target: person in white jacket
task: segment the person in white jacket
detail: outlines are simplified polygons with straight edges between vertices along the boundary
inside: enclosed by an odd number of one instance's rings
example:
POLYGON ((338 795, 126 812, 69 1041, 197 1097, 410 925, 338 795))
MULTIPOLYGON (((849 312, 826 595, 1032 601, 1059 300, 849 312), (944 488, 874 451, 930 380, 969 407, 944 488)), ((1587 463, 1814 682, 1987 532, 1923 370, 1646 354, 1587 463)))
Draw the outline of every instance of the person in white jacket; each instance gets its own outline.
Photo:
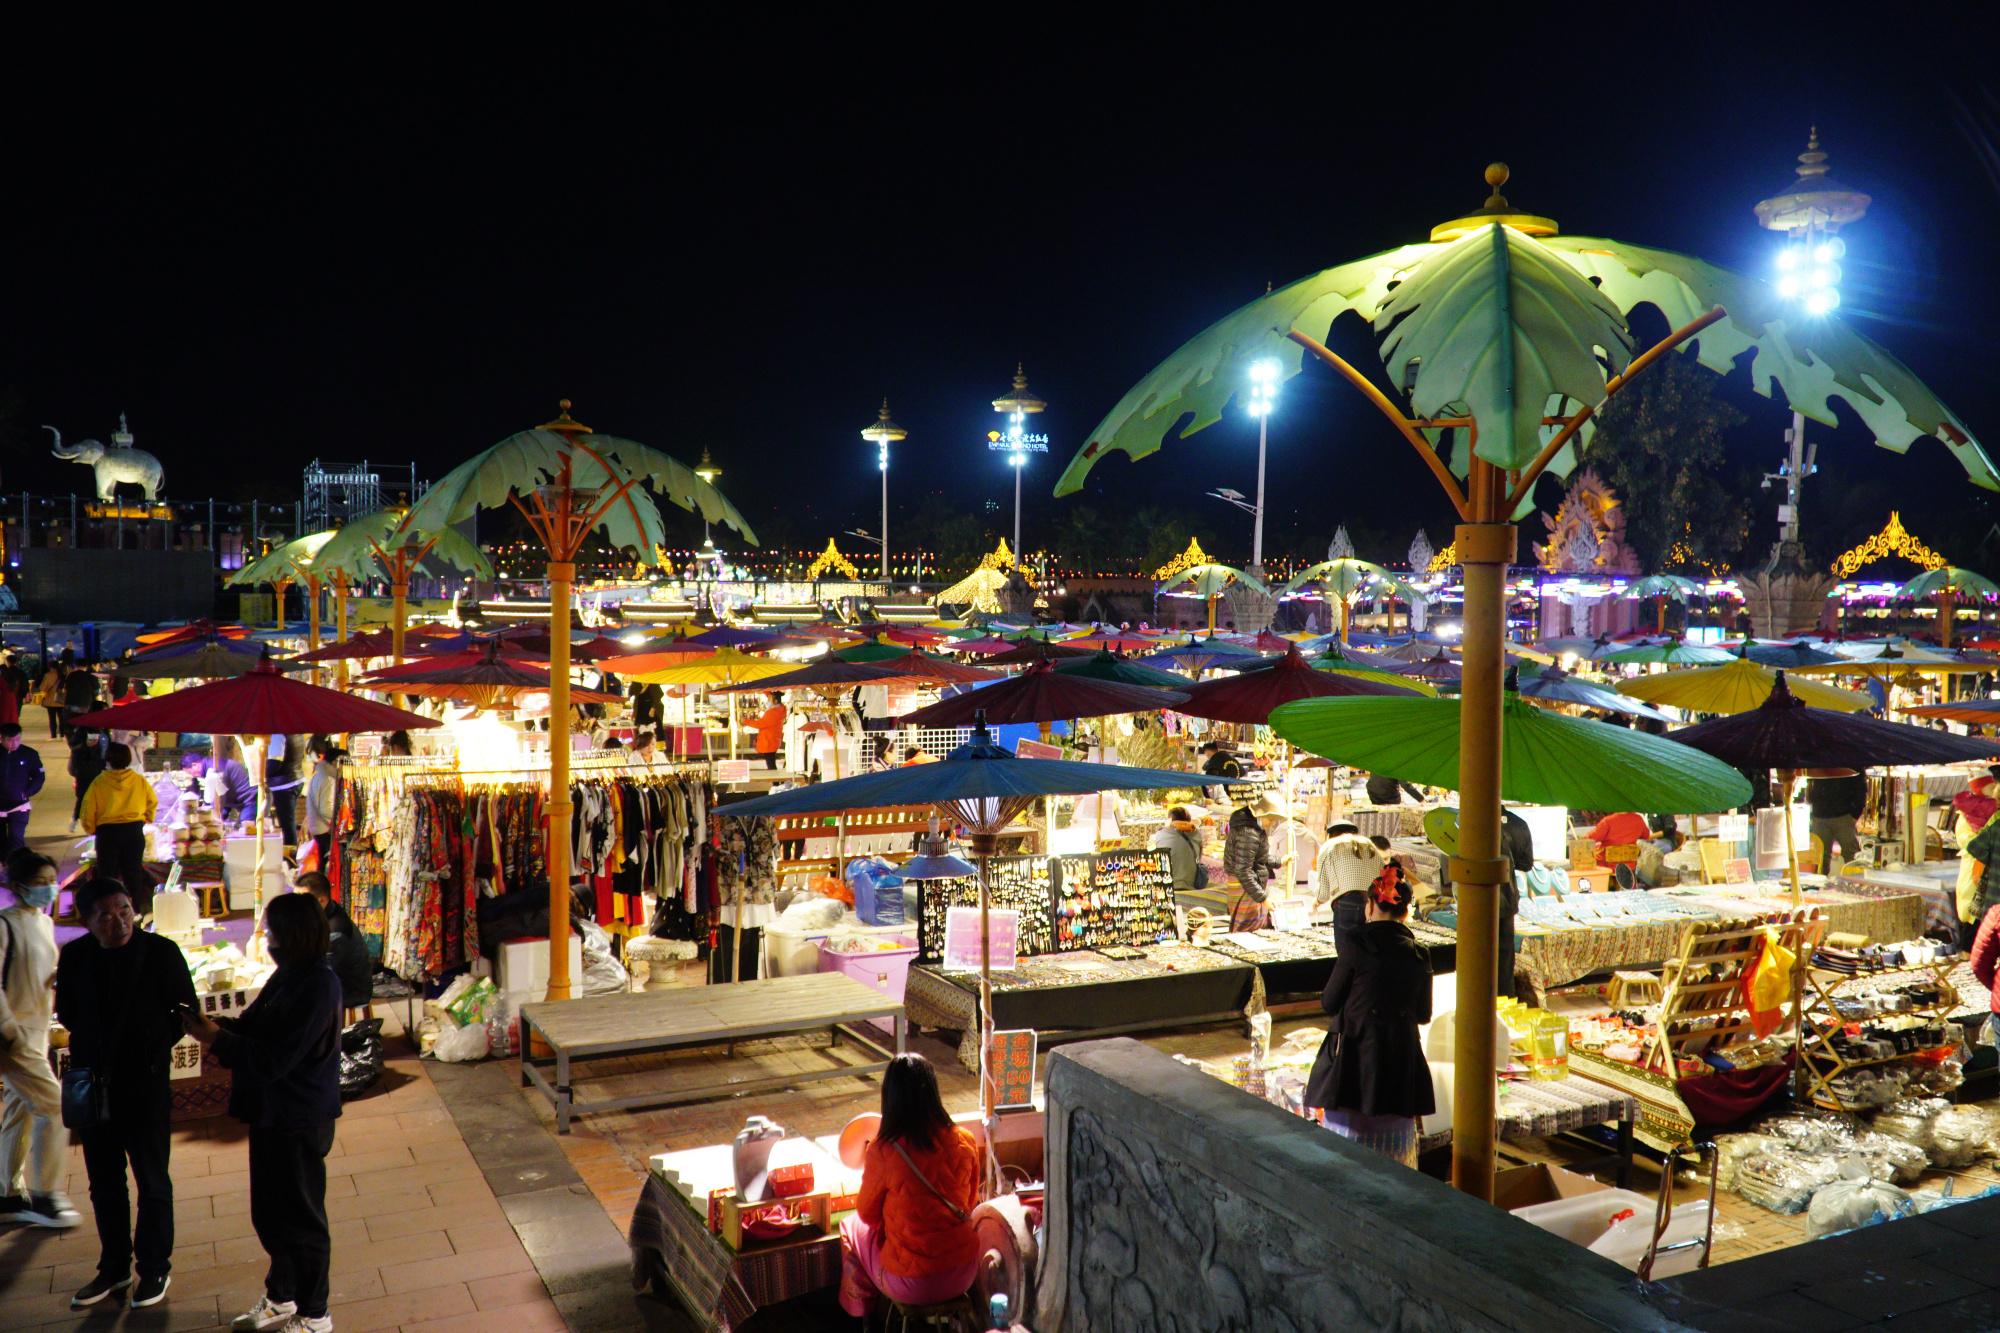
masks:
POLYGON ((306 791, 305 831, 318 850, 317 868, 325 872, 328 864, 339 777, 337 764, 343 753, 336 744, 327 738, 316 738, 312 747, 316 760, 306 791))
POLYGON ((0 912, 0 1088, 4 1088, 4 1103, 0 1105, 0 1222, 15 1221, 61 1230, 78 1226, 81 1217, 61 1190, 67 1164, 68 1136, 61 1119, 59 1086, 52 1074, 47 1050, 57 953, 50 911, 58 894, 56 864, 37 852, 21 848, 7 858, 8 881, 15 903, 0 912))

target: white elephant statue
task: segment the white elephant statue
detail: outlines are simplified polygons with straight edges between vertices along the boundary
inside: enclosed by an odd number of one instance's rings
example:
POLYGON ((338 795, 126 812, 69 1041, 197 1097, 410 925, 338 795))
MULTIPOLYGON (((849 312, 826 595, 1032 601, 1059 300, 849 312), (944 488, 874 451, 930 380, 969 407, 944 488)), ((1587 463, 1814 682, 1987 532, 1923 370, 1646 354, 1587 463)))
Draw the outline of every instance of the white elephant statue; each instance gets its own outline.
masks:
POLYGON ((158 499, 163 481, 163 468, 157 457, 131 447, 132 437, 121 414, 119 431, 113 436, 113 445, 108 447, 98 440, 88 439, 76 445, 65 447, 60 432, 52 426, 45 426, 54 437, 53 456, 59 459, 90 465, 95 471, 97 498, 102 501, 114 501, 116 485, 123 483, 139 486, 147 502, 158 499))

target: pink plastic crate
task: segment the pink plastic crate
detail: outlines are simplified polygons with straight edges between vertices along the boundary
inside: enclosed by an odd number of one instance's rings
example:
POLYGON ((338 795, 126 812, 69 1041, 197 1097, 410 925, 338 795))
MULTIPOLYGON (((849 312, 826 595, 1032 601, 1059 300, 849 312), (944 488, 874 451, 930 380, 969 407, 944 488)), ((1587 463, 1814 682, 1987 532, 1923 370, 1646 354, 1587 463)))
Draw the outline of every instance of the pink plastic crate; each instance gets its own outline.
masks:
MULTIPOLYGON (((917 952, 916 941, 898 935, 899 948, 851 954, 837 952, 828 947, 829 942, 824 940, 819 943, 819 970, 823 972, 840 972, 878 991, 886 997, 901 1003, 904 995, 908 969, 917 952)), ((893 1036, 894 1024, 890 1019, 869 1020, 878 1029, 893 1036)))

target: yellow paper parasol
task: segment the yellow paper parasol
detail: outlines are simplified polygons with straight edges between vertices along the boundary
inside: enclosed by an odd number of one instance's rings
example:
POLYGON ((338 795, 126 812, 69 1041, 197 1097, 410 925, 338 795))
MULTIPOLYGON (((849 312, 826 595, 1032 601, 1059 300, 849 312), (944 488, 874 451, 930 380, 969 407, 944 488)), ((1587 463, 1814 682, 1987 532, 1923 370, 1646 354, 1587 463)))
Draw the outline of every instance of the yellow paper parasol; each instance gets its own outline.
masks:
MULTIPOLYGON (((627 674, 626 678, 643 684, 723 686, 743 685, 796 670, 796 664, 756 656, 731 647, 721 647, 704 656, 689 658, 685 663, 627 674)), ((736 696, 732 693, 729 697, 729 734, 732 759, 736 748, 736 696)))
MULTIPOLYGON (((1770 694, 1779 674, 1773 669, 1741 658, 1722 665, 1666 672, 1619 683, 1620 693, 1645 701, 1705 714, 1734 715, 1759 707, 1770 694)), ((1792 693, 1808 705, 1843 712, 1858 712, 1870 708, 1872 701, 1865 695, 1793 676, 1787 677, 1792 693)))

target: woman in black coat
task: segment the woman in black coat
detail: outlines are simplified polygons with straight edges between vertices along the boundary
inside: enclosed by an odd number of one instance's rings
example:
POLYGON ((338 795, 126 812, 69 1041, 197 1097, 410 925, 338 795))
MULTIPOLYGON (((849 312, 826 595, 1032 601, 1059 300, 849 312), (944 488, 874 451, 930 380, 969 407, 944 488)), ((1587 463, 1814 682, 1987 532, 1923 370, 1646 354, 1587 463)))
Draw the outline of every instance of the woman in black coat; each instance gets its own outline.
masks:
POLYGON ((1406 924, 1411 890, 1388 865, 1369 890, 1364 909, 1365 921, 1354 949, 1341 951, 1322 997, 1323 1009, 1332 1019, 1306 1088, 1306 1104, 1322 1108, 1324 1125, 1343 1136, 1414 1167, 1419 1119, 1435 1110, 1433 1086, 1417 1028, 1431 1018, 1432 972, 1428 955, 1406 924))

